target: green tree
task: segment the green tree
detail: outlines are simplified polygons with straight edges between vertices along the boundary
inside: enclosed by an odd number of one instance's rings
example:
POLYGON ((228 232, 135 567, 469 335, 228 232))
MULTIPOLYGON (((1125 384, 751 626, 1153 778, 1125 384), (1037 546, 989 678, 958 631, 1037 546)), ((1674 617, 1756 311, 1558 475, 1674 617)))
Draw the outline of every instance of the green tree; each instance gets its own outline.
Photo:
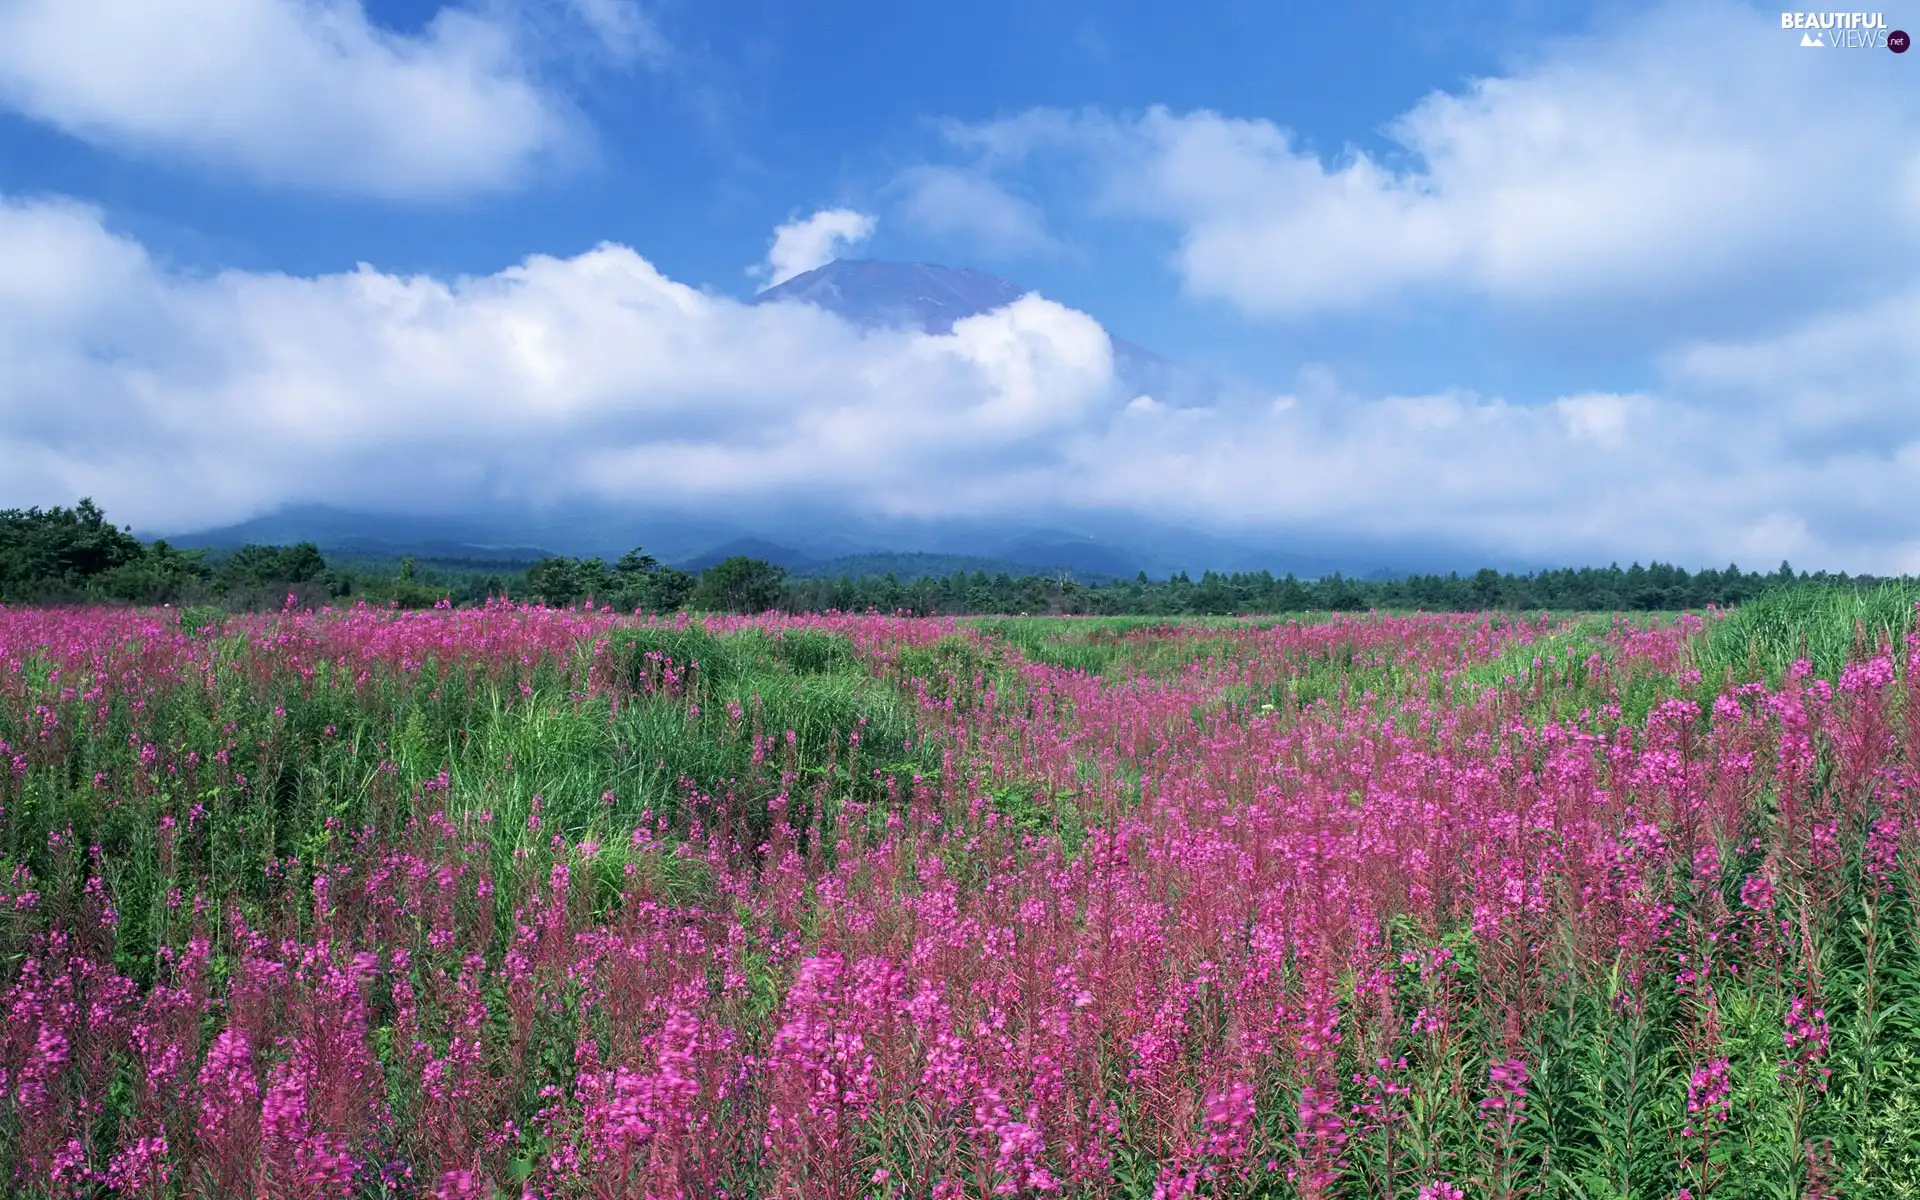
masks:
POLYGON ((660 564, 657 559, 646 553, 639 547, 635 547, 622 556, 615 564, 613 569, 616 575, 630 578, 654 573, 660 569, 660 564))
POLYGON ((650 612, 673 612, 687 604, 696 586, 696 578, 688 572, 672 568, 662 568, 648 576, 646 589, 638 606, 650 612))
POLYGON ((1498 606, 1503 598, 1504 578, 1501 573, 1491 568, 1481 568, 1473 577, 1468 589, 1468 594, 1474 607, 1480 609, 1489 609, 1498 606))
POLYGON ((83 499, 73 508, 0 510, 0 596, 18 599, 82 591, 93 581, 111 571, 142 560, 146 550, 130 531, 114 527, 91 499, 83 499))
POLYGON ((611 606, 624 611, 655 608, 652 602, 655 579, 660 570, 660 564, 655 557, 636 547, 623 554, 615 563, 610 574, 608 593, 601 598, 611 606))
POLYGON ((775 607, 782 597, 786 574, 784 568, 763 560, 742 556, 733 556, 722 561, 702 573, 691 597, 694 606, 705 610, 744 613, 757 613, 775 607))
POLYGON ((249 544, 236 551, 220 564, 215 582, 224 589, 263 589, 317 582, 326 578, 327 566, 317 546, 310 541, 287 546, 249 544))
POLYGON ((540 560, 528 568, 525 578, 525 586, 528 598, 551 607, 565 607, 580 599, 585 593, 579 561, 567 557, 555 556, 540 560))
POLYGON ((402 558, 398 575, 391 585, 389 599, 403 609, 422 609, 432 607, 445 597, 445 592, 429 585, 419 577, 415 556, 409 555, 402 558))
POLYGON ((97 589, 111 599, 141 604, 156 604, 180 602, 203 595, 213 572, 204 562, 205 550, 180 551, 162 539, 147 546, 142 558, 113 568, 97 577, 97 589))

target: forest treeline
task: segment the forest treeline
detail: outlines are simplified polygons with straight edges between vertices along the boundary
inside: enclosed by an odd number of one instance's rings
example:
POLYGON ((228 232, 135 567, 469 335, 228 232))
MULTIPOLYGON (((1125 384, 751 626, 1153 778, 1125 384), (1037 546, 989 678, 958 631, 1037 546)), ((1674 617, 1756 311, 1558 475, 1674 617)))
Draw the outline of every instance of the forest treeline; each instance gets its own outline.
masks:
POLYGON ((1267 572, 1178 574, 1169 579, 1084 582, 1067 575, 966 572, 910 579, 893 575, 792 579, 778 566, 754 558, 732 557, 695 574, 666 566, 638 548, 610 563, 598 558, 550 557, 530 564, 343 559, 330 564, 315 545, 249 546, 226 552, 178 549, 163 541, 145 542, 112 523, 89 499, 72 508, 0 510, 0 603, 215 604, 234 609, 278 608, 290 594, 301 606, 362 601, 410 608, 478 604, 494 596, 561 606, 590 602, 624 611, 900 611, 922 614, 1224 615, 1379 609, 1442 611, 1518 610, 1661 611, 1735 605, 1775 588, 1880 583, 1879 577, 1795 571, 1786 563, 1768 574, 1730 567, 1694 572, 1660 563, 1515 573, 1427 574, 1390 579, 1277 577, 1267 572))

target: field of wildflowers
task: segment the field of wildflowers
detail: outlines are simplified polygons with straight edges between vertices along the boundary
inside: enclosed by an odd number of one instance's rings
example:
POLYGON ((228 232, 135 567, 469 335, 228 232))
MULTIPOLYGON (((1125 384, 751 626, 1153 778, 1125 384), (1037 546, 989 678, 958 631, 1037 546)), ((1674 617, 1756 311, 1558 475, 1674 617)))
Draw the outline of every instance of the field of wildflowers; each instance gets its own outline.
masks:
POLYGON ((1910 596, 1886 594, 1631 623, 1602 618, 1353 615, 1293 621, 918 620, 872 616, 645 621, 589 609, 346 610, 232 618, 205 611, 0 610, 0 1187, 19 1196, 532 1197, 1382 1197, 1893 1197, 1920 1194, 1920 669, 1910 596))

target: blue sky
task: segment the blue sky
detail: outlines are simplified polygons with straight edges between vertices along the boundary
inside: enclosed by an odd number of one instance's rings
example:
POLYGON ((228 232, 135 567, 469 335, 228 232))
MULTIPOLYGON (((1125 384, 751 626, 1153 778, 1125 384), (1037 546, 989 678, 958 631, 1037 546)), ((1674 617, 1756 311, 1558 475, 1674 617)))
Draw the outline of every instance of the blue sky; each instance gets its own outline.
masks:
POLYGON ((1134 511, 1214 527, 1433 539, 1491 553, 1571 562, 1625 556, 1920 570, 1920 270, 1920 58, 1870 47, 1803 48, 1773 10, 1738 4, 1102 4, 692 3, 687 0, 0 0, 0 325, 1 504, 64 503, 85 492, 143 527, 221 522, 305 500, 451 508, 481 500, 758 504, 829 489, 863 511, 916 516, 1134 511), (1037 288, 1038 297, 940 338, 853 331, 817 314, 742 308, 775 261, 801 267, 835 252, 978 267, 1037 288), (1215 404, 1182 407, 1116 391, 1104 340, 1110 330, 1227 381, 1215 404))

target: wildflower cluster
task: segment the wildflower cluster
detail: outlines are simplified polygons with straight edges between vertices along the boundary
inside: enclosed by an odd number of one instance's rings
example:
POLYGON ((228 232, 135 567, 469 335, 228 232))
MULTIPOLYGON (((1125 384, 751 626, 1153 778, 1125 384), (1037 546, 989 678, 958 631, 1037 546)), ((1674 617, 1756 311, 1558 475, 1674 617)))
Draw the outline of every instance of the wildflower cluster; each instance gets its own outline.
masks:
POLYGON ((1693 669, 1705 624, 1382 616, 1168 628, 1067 622, 1041 629, 846 615, 662 621, 496 605, 482 610, 287 612, 188 631, 155 612, 0 610, 0 1191, 23 1196, 828 1197, 1538 1196, 1570 1177, 1638 1196, 1724 1192, 1728 1146, 1770 1190, 1805 1195, 1845 1178, 1862 1194, 1899 1194, 1912 1078, 1886 1065, 1919 1048, 1899 1014, 1920 1002, 1913 854, 1920 740, 1918 660, 1863 643, 1846 673, 1703 674, 1693 669))

